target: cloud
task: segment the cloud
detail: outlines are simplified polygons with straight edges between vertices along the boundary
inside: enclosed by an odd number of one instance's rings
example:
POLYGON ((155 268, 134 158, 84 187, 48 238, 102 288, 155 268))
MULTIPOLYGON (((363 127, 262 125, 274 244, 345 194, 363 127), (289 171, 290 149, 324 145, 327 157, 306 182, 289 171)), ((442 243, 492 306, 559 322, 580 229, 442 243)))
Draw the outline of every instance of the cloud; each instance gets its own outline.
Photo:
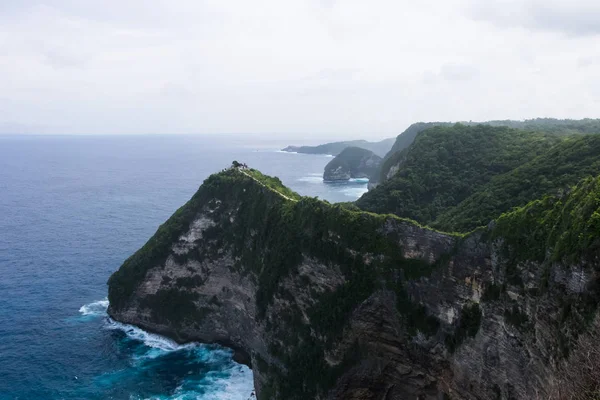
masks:
POLYGON ((454 81, 464 81, 472 79, 477 76, 478 72, 477 68, 471 65, 463 64, 446 64, 441 67, 439 75, 444 79, 454 81))
POLYGON ((557 32, 575 37, 600 34, 600 3, 595 0, 487 0, 485 1, 474 1, 470 10, 470 14, 474 19, 486 21, 501 27, 518 27, 533 31, 540 31, 557 32))
POLYGON ((445 63, 437 70, 439 71, 425 70, 422 75, 422 82, 425 84, 448 83, 460 85, 472 80, 479 76, 480 71, 476 66, 465 63, 445 63))
POLYGON ((589 55, 584 55, 578 58, 577 62, 577 66, 580 68, 586 68, 600 65, 600 54, 590 54, 592 55, 587 54, 589 55))
MULTIPOLYGON (((278 132, 284 135, 329 133, 344 137, 361 137, 376 132, 380 136, 394 136, 415 120, 475 120, 536 117, 542 115, 574 118, 597 115, 597 91, 600 69, 595 68, 598 38, 590 33, 593 27, 582 22, 577 35, 571 32, 584 4, 548 0, 549 11, 541 11, 533 0, 514 1, 474 7, 473 0, 425 0, 407 3, 388 0, 300 0, 289 2, 274 0, 178 0, 86 0, 4 0, 0 2, 0 121, 12 121, 0 129, 34 133, 173 133, 278 132)), ((593 2, 585 8, 595 18, 593 2)))

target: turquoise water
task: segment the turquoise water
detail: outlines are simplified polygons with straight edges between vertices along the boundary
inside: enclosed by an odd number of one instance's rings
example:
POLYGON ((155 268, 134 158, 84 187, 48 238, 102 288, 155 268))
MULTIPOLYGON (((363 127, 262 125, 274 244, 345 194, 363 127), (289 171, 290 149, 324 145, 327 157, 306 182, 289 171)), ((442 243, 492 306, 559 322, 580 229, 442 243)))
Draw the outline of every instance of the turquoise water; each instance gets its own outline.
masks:
POLYGON ((229 349, 199 344, 179 345, 165 338, 109 320, 106 316, 106 282, 111 273, 152 235, 158 226, 191 196, 206 177, 237 160, 271 175, 278 175, 285 184, 304 195, 317 196, 332 202, 353 200, 366 191, 366 182, 331 185, 323 183, 321 177, 324 165, 332 158, 324 156, 282 153, 275 150, 289 144, 250 139, 186 136, 58 137, 0 137, 0 399, 211 399, 246 400, 252 397, 252 373, 247 367, 234 363, 229 349))

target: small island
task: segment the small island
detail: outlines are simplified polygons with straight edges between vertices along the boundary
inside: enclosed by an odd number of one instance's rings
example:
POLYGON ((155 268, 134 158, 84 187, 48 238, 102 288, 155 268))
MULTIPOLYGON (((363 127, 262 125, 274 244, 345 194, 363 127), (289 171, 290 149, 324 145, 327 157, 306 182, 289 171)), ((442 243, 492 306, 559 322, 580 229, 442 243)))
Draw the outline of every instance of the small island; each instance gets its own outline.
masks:
POLYGON ((351 179, 358 179, 365 178, 370 179, 379 169, 383 158, 378 156, 371 151, 357 147, 348 147, 325 166, 323 177, 324 181, 347 181, 351 179))

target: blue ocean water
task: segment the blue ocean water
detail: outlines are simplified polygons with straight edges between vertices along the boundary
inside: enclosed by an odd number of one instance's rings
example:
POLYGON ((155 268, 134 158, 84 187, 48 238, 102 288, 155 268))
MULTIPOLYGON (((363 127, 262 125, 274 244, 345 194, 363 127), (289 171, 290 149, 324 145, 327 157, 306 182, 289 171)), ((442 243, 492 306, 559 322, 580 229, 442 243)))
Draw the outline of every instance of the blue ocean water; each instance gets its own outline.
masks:
POLYGON ((0 136, 0 399, 213 399, 248 400, 252 392, 252 373, 247 367, 234 363, 229 349, 199 344, 179 345, 167 339, 109 320, 106 316, 107 279, 129 255, 139 248, 176 209, 189 199, 206 177, 237 160, 271 175, 279 176, 285 184, 303 195, 314 196, 334 202, 354 200, 366 191, 366 182, 333 186, 322 182, 321 174, 330 157, 284 153, 275 151, 287 144, 241 137, 165 136, 78 137, 0 136))

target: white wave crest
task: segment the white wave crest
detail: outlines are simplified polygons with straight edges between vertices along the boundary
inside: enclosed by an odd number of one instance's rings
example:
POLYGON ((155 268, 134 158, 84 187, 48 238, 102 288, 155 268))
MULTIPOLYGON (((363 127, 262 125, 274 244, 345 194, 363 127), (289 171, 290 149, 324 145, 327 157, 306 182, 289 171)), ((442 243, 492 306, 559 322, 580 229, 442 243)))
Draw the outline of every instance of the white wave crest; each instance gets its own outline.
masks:
POLYGON ((279 153, 294 154, 299 154, 298 152, 290 151, 276 150, 275 152, 279 153))
MULTIPOLYGON (((227 376, 221 376, 213 380, 209 385, 212 389, 201 398, 204 400, 240 400, 255 399, 253 394, 249 397, 250 393, 253 393, 254 385, 252 372, 247 366, 239 365, 229 369, 227 376)), ((210 372, 208 378, 210 382, 210 372)))
POLYGON ((79 311, 83 316, 105 316, 103 329, 122 331, 128 339, 141 342, 147 347, 141 354, 133 356, 134 361, 132 365, 134 368, 143 367, 145 360, 153 359, 175 351, 185 350, 192 351, 192 355, 215 368, 199 380, 193 378, 188 379, 171 394, 152 397, 151 400, 187 400, 191 399, 216 400, 255 400, 253 376, 252 371, 246 366, 235 363, 231 358, 231 350, 215 345, 207 345, 195 342, 184 344, 180 344, 170 339, 157 334, 147 332, 135 326, 114 321, 106 313, 109 303, 107 298, 82 306, 79 311))
POLYGON ((369 179, 367 178, 352 178, 348 180, 350 181, 348 182, 353 183, 368 183, 369 181, 369 179))
POLYGON ((147 332, 133 325, 125 324, 115 321, 107 317, 106 326, 107 329, 115 330, 119 330, 125 333, 130 339, 139 341, 144 343, 146 346, 168 352, 196 347, 200 344, 194 343, 190 343, 181 345, 170 339, 154 333, 147 332))
POLYGON ((109 303, 108 299, 106 297, 105 299, 93 302, 82 306, 79 310, 80 313, 85 316, 99 316, 106 315, 106 311, 108 307, 109 303))

